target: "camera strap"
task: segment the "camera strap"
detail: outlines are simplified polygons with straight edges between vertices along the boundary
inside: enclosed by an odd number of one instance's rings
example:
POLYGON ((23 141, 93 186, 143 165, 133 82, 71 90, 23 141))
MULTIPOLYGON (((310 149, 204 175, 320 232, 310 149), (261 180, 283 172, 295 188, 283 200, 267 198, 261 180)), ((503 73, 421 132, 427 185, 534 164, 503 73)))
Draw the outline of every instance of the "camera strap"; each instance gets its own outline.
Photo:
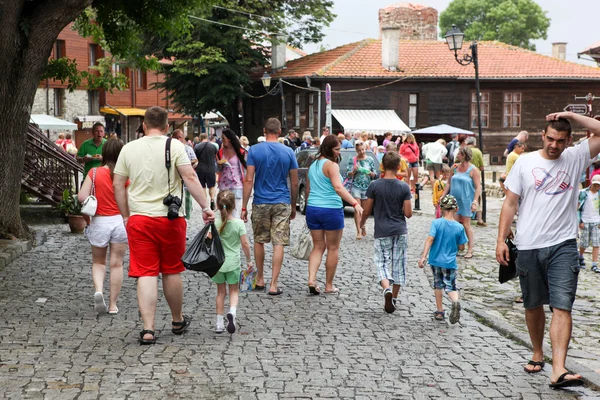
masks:
POLYGON ((171 194, 170 183, 170 177, 171 157, 171 142, 172 138, 168 137, 166 142, 165 153, 165 165, 167 170, 168 186, 168 194, 171 194))
MULTIPOLYGON (((170 179, 171 157, 171 143, 172 137, 168 137, 166 142, 165 151, 165 165, 167 170, 168 186, 168 194, 171 194, 170 183, 170 179)), ((181 199, 183 200, 184 196, 183 183, 183 179, 181 179, 181 199)))

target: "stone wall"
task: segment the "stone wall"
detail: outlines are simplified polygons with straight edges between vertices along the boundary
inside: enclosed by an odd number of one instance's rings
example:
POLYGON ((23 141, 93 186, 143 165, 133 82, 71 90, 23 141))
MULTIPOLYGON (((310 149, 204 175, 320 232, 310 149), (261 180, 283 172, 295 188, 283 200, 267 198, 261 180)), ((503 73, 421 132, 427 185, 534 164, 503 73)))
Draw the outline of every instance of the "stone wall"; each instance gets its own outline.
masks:
POLYGON ((400 40, 438 40, 438 32, 437 28, 438 22, 438 11, 434 8, 417 4, 409 3, 399 3, 399 4, 387 6, 379 10, 380 39, 381 38, 381 28, 396 28, 400 29, 400 40))
MULTIPOLYGON (((55 116, 55 90, 62 90, 63 94, 63 114, 56 117, 73 123, 77 116, 84 116, 89 114, 88 90, 76 90, 72 93, 65 89, 56 89, 50 88, 47 93, 45 88, 38 88, 32 105, 31 114, 47 114, 51 116, 55 116)), ((57 139, 60 132, 50 131, 50 138, 54 140, 57 139)))

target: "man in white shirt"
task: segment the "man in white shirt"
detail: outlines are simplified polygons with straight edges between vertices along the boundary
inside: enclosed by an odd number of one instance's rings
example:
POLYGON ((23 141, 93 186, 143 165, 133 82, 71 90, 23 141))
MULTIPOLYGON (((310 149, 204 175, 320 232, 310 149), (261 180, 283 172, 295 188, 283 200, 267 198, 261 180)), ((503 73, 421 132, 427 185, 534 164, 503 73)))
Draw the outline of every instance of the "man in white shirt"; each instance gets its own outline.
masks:
POLYGON ((330 133, 330 131, 328 127, 323 127, 322 130, 322 134, 320 138, 320 143, 323 143, 323 141, 327 135, 328 136, 330 133))
POLYGON ((565 363, 572 330, 571 310, 575 299, 579 269, 577 245, 577 208, 579 177, 600 151, 600 121, 568 112, 559 112, 547 116, 547 123, 542 135, 544 149, 519 156, 505 182, 507 190, 500 217, 496 251, 496 258, 501 265, 508 265, 509 252, 504 240, 512 235, 510 227, 518 209, 519 213, 515 242, 518 249, 516 264, 525 306, 525 316, 533 348, 533 357, 524 368, 527 373, 538 373, 544 368, 543 343, 545 324, 544 304, 548 304, 553 312, 550 330, 553 363, 550 386, 554 388, 582 385, 581 375, 566 370, 565 363), (572 147, 571 121, 593 132, 594 136, 572 147))
POLYGON ((130 250, 129 276, 137 279, 138 304, 144 327, 139 336, 140 344, 149 345, 155 343, 156 338, 154 325, 158 293, 158 274, 162 275, 163 292, 171 311, 172 321, 172 333, 179 335, 185 332, 191 321, 191 317, 183 314, 183 283, 180 275, 185 269, 181 259, 185 251, 186 235, 186 223, 177 204, 181 205, 180 195, 183 181, 193 197, 202 207, 204 221, 214 220, 214 213, 210 210, 208 201, 187 155, 183 144, 176 140, 170 140, 170 168, 167 169, 166 147, 167 141, 165 134, 168 128, 168 111, 159 107, 151 107, 146 111, 143 124, 145 136, 129 143, 123 147, 114 170, 113 186, 116 201, 126 226, 130 250), (126 181, 130 179, 130 185, 126 188, 126 181))
POLYGON ((438 139, 437 141, 428 143, 423 146, 422 151, 426 160, 426 168, 429 172, 430 177, 429 181, 432 186, 435 181, 440 177, 443 160, 443 157, 447 155, 446 142, 442 139, 438 139))

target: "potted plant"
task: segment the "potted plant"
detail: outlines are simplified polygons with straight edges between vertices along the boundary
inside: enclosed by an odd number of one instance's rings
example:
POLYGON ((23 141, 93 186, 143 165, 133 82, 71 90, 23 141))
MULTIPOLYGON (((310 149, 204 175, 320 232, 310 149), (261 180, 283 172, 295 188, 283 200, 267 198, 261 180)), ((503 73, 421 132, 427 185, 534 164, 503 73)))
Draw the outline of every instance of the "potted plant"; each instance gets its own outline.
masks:
POLYGON ((76 194, 72 194, 69 189, 64 189, 62 199, 58 205, 58 209, 63 212, 64 212, 68 219, 69 226, 72 233, 82 233, 86 226, 86 222, 81 212, 82 205, 78 200, 76 194))

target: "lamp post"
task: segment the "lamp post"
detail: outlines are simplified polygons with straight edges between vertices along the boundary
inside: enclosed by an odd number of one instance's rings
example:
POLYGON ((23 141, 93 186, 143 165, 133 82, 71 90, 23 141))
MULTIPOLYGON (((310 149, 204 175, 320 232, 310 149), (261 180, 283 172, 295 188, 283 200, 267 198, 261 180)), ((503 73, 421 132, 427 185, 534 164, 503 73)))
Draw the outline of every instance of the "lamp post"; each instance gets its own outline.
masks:
MULTIPOLYGON (((479 77, 478 52, 477 42, 473 41, 469 47, 471 51, 471 55, 467 54, 463 54, 461 59, 458 55, 458 50, 461 50, 463 43, 464 35, 454 24, 445 36, 450 51, 454 51, 456 61, 461 65, 466 66, 472 63, 474 65, 475 73, 476 96, 477 108, 477 119, 479 142, 479 148, 483 155, 483 142, 481 118, 481 110, 480 106, 481 97, 479 77)), ((486 203, 485 180, 485 175, 483 169, 481 171, 481 184, 482 190, 481 194, 482 204, 482 218, 485 223, 486 219, 486 203)))
POLYGON ((263 85, 268 94, 273 96, 280 95, 282 110, 281 108, 282 121, 281 119, 282 127, 282 131, 287 133, 287 120, 285 106, 285 98, 283 90, 283 85, 281 79, 278 80, 276 85, 274 89, 270 91, 271 81, 271 76, 265 71, 261 79, 263 85))

